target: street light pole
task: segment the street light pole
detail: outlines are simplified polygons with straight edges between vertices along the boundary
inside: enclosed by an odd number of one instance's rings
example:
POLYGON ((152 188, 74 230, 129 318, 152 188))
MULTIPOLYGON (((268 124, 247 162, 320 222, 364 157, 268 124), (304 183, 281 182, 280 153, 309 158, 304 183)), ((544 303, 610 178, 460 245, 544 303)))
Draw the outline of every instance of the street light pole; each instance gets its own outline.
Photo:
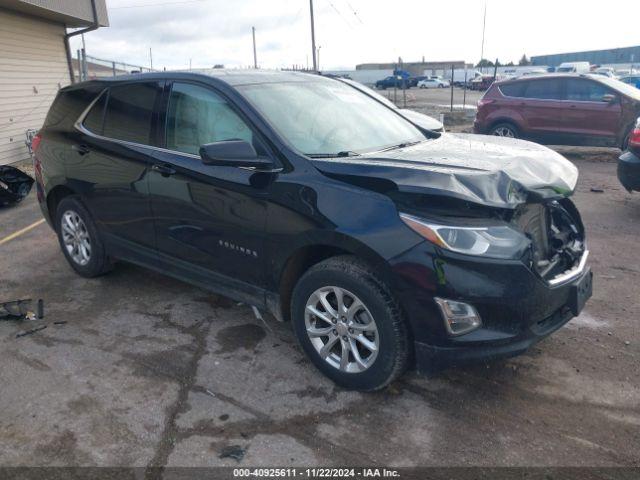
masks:
POLYGON ((258 68, 257 59, 256 46, 255 31, 255 27, 252 27, 253 44, 254 64, 254 69, 256 69, 258 68))
POLYGON ((310 0, 310 10, 311 32, 312 47, 313 65, 313 70, 317 72, 318 68, 316 57, 315 34, 314 15, 313 0, 310 0))

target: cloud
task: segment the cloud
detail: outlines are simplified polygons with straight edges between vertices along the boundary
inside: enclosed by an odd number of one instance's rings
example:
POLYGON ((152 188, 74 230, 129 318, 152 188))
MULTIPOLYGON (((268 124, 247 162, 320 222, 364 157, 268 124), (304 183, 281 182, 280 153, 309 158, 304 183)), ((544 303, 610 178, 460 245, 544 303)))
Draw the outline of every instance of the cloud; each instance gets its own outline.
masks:
MULTIPOLYGON (((276 68, 311 63, 309 4, 308 0, 181 0, 107 0, 111 26, 86 35, 87 53, 96 57, 149 66, 149 47, 153 49, 154 67, 186 68, 191 58, 194 67, 209 67, 218 62, 230 67, 246 67, 253 64, 251 27, 256 26, 258 61, 262 67, 276 68), (142 8, 120 8, 140 4, 148 5, 142 8)), ((425 59, 434 61, 451 60, 478 61, 481 48, 483 3, 476 0, 437 3, 421 0, 402 0, 392 3, 368 0, 315 0, 316 42, 321 48, 321 68, 353 67, 358 63, 395 61, 400 56, 406 61, 425 59)), ((597 11, 576 2, 558 2, 554 0, 538 0, 535 7, 515 6, 512 0, 487 0, 488 6, 485 57, 515 62, 525 53, 529 55, 586 49, 608 48, 627 45, 634 32, 632 24, 602 21, 597 11)), ((624 11, 628 18, 640 17, 640 2, 609 0, 607 11, 624 11)), ((80 40, 75 37, 73 48, 78 48, 80 40)))

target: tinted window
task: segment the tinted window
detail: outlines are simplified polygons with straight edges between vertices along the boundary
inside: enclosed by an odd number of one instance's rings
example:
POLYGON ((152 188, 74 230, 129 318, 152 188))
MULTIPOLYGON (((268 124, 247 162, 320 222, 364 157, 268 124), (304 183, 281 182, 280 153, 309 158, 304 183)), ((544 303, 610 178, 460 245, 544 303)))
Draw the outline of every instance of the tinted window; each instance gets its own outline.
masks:
POLYGON ((83 124, 85 128, 92 132, 96 134, 102 135, 103 122, 104 116, 105 107, 107 98, 107 95, 105 91, 96 102, 88 113, 84 120, 83 124))
POLYGON ((142 144, 150 144, 152 113, 158 87, 157 83, 137 83, 110 88, 104 123, 103 135, 107 137, 142 144))
POLYGON ((543 99, 558 100, 562 99, 562 81, 558 79, 546 79, 542 80, 528 81, 524 96, 527 98, 536 99, 543 99))
POLYGON ((170 98, 166 130, 166 145, 168 149, 197 155, 201 145, 220 141, 238 139, 253 143, 257 147, 253 141, 253 133, 243 120, 238 116, 224 99, 209 89, 195 85, 175 83, 173 87, 170 98))
POLYGON ((599 83, 581 79, 569 79, 567 82, 567 100, 578 101, 602 101, 602 97, 606 94, 611 93, 607 87, 599 83))
POLYGON ((518 83, 513 83, 501 85, 500 84, 499 88, 503 95, 511 97, 522 97, 524 93, 524 90, 527 84, 526 82, 516 82, 518 83))

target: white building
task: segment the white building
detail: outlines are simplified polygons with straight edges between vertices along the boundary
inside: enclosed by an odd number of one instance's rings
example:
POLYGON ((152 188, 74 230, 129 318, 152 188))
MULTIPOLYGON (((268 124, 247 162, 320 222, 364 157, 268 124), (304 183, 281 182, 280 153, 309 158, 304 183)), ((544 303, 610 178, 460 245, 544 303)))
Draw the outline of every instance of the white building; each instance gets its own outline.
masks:
POLYGON ((8 164, 30 158, 25 142, 27 129, 40 129, 52 101, 59 89, 73 81, 73 71, 68 45, 67 28, 73 28, 109 26, 105 0, 0 0, 0 165, 8 164))

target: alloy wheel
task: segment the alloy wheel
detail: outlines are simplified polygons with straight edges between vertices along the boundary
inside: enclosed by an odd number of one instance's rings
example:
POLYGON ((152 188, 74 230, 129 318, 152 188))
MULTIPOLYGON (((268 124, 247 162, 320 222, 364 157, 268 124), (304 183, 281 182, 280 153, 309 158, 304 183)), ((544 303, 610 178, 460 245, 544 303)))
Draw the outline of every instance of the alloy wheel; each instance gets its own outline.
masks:
POLYGON ((87 265, 91 258, 91 240, 86 225, 80 216, 72 210, 68 210, 61 216, 61 232, 64 245, 69 255, 75 263, 81 266, 87 265))
POLYGON ((511 128, 504 126, 495 129, 493 133, 494 135, 495 136, 511 138, 515 138, 515 134, 513 130, 511 128))
POLYGON ((378 330, 373 317, 365 305, 356 295, 342 288, 333 286, 327 286, 316 290, 307 301, 305 309, 305 327, 309 340, 322 359, 335 368, 345 373, 357 373, 365 371, 373 365, 379 352, 380 342, 378 330))

